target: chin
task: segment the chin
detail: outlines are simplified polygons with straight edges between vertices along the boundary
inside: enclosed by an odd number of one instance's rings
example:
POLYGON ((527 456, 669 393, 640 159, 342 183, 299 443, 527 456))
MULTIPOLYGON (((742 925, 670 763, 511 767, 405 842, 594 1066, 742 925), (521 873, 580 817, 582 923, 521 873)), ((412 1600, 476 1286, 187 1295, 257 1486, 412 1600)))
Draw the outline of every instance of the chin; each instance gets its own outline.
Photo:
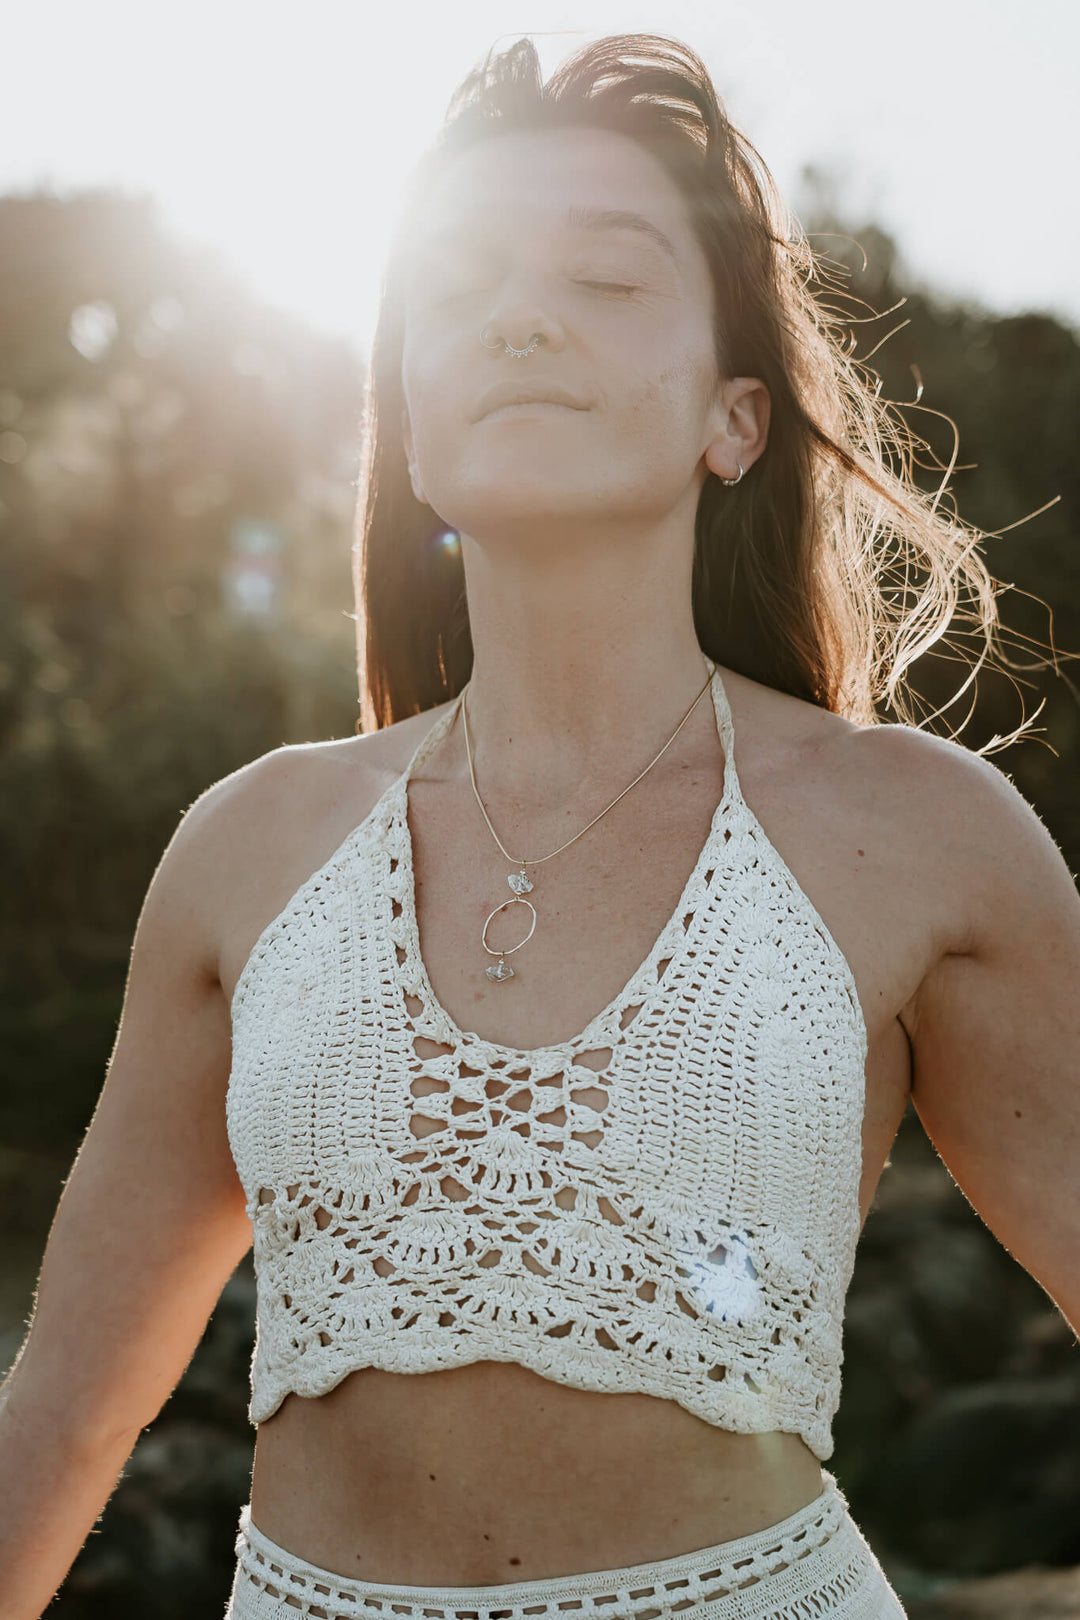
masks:
POLYGON ((522 524, 582 520, 596 513, 596 492, 587 486, 580 490, 567 489, 564 480, 547 460, 544 465, 534 465, 516 457, 511 468, 498 467, 470 482, 467 492, 458 486, 455 499, 436 505, 440 515, 448 509, 461 513, 461 520, 452 524, 459 531, 477 537, 507 523, 522 524))

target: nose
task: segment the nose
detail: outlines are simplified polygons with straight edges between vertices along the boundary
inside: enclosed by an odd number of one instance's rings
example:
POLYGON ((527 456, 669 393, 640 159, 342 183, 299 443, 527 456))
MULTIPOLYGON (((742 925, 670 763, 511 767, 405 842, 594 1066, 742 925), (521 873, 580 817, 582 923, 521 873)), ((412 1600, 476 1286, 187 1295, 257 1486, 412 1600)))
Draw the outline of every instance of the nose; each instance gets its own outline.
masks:
POLYGON ((503 345, 516 350, 526 349, 538 335, 544 348, 558 351, 564 346, 565 336, 561 324, 550 308, 548 300, 539 294, 535 286, 517 278, 503 284, 490 306, 487 320, 479 331, 487 347, 504 352, 503 345))

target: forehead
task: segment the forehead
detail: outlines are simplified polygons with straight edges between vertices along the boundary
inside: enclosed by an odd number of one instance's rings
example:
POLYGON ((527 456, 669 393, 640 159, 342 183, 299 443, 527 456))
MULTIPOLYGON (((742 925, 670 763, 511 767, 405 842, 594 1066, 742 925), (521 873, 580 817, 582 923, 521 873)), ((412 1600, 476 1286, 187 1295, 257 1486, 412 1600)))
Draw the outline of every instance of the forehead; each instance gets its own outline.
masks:
POLYGON ((554 233, 581 227, 581 222, 610 212, 637 214, 664 234, 681 260, 692 253, 693 238, 682 195, 661 164, 636 140, 613 131, 576 127, 561 129, 509 133, 488 138, 449 160, 424 211, 423 238, 457 232, 506 234, 512 241, 534 233, 554 233))

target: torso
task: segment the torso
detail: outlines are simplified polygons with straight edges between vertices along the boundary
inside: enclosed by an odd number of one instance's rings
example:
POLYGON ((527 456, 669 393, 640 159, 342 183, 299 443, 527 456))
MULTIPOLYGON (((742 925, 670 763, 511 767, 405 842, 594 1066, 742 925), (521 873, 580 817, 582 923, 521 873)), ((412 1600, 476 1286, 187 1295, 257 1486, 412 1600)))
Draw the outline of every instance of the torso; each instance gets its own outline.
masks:
MULTIPOLYGON (((511 1363, 480 1362, 442 1372, 408 1376, 363 1368, 319 1400, 290 1396, 258 1432, 251 1496, 252 1519, 269 1538, 315 1564, 353 1577, 418 1584, 489 1584, 613 1567, 667 1557, 753 1532, 792 1514, 821 1493, 821 1466, 798 1435, 741 1435, 711 1426, 669 1400, 572 1390, 511 1363)), ((461 727, 414 773, 408 790, 420 939, 430 987, 457 1024, 501 1044, 527 1049, 575 1037, 639 967, 670 915, 703 844, 723 788, 723 761, 707 695, 668 756, 588 834, 533 872, 538 921, 515 980, 491 984, 479 936, 507 872, 465 779, 444 776, 461 727)), ((868 1034, 860 1212, 864 1222, 911 1091, 911 1055, 904 1019, 923 977, 963 930, 961 878, 920 841, 920 817, 887 770, 867 769, 873 731, 722 669, 734 723, 736 762, 744 798, 828 927, 853 970, 868 1034)), ((305 750, 305 789, 285 798, 264 828, 266 861, 246 857, 236 893, 222 899, 220 978, 228 997, 259 934, 400 773, 443 706, 371 735, 305 750)), ((509 850, 533 856, 555 848, 595 814, 625 783, 603 784, 597 800, 565 817, 502 801, 502 825, 489 799, 488 812, 509 850), (528 828, 524 851, 512 835, 528 828)))

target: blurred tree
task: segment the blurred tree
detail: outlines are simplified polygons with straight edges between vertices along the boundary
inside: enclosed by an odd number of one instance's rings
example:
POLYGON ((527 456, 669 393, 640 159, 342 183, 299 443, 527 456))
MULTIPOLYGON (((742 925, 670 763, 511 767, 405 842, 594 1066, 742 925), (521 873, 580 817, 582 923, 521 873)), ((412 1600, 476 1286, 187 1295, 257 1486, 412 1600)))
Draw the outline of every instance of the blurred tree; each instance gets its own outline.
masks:
POLYGON ((15 926, 0 937, 0 1133, 9 1142, 70 1157, 93 1108, 117 1019, 133 925, 150 875, 184 808, 213 780, 280 743, 354 731, 356 708, 349 545, 363 385, 360 358, 281 312, 267 311, 215 264, 184 253, 161 232, 149 200, 100 192, 63 199, 41 194, 0 198, 0 412, 7 427, 0 446, 0 815, 5 883, 15 926), (281 612, 266 627, 237 619, 224 588, 232 534, 246 522, 271 526, 283 539, 281 612))

